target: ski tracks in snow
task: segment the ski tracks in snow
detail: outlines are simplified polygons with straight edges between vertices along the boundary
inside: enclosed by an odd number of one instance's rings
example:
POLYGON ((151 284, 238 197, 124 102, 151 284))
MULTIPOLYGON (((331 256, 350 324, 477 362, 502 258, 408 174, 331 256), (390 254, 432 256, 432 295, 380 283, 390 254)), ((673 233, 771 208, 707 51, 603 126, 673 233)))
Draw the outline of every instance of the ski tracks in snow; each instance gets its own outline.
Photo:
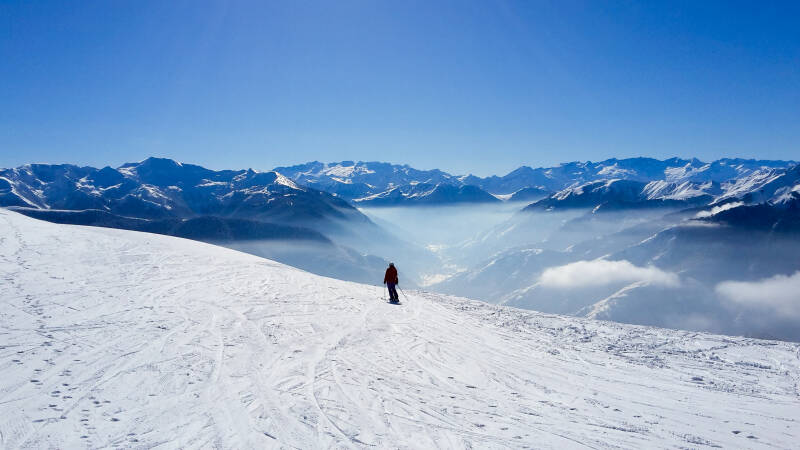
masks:
POLYGON ((187 240, 124 231, 48 224, 0 210, 0 279, 4 280, 0 321, 0 448, 80 447, 363 448, 492 448, 791 447, 800 437, 798 345, 632 326, 521 311, 423 292, 410 292, 402 307, 381 302, 381 288, 323 278, 248 255, 187 240))

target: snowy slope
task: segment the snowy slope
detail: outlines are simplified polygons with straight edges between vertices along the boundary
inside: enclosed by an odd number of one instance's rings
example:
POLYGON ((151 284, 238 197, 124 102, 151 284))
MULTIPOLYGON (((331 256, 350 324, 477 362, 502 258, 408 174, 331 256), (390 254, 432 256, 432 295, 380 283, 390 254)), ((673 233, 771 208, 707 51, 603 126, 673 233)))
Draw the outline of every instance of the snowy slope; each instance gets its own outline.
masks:
POLYGON ((381 288, 318 277, 268 260, 193 241, 128 231, 49 224, 0 209, 0 275, 4 281, 0 311, 0 448, 140 446, 250 448, 263 447, 494 448, 657 447, 794 447, 800 438, 800 348, 797 344, 681 332, 525 312, 445 296, 410 292, 402 307, 380 302, 381 288))

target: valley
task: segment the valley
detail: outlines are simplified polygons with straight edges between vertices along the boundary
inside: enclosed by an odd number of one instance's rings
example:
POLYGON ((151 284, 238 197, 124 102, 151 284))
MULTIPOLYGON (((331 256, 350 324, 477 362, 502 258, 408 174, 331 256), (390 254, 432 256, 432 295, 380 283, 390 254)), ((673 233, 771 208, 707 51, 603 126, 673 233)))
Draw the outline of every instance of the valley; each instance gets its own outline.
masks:
POLYGON ((598 162, 568 163, 548 168, 521 167, 502 177, 478 177, 376 162, 309 163, 262 172, 251 169, 218 171, 161 158, 149 158, 144 161, 99 169, 66 165, 30 165, 0 171, 0 205, 33 217, 58 223, 120 228, 194 239, 272 259, 323 276, 377 285, 390 260, 400 267, 403 285, 538 311, 646 325, 773 339, 800 340, 796 317, 800 317, 800 306, 784 298, 787 287, 768 299, 740 298, 724 288, 734 282, 754 288, 784 276, 790 288, 800 281, 800 181, 800 167, 795 162, 722 159, 708 163, 693 159, 614 159, 598 162), (585 281, 584 270, 594 279, 585 281))

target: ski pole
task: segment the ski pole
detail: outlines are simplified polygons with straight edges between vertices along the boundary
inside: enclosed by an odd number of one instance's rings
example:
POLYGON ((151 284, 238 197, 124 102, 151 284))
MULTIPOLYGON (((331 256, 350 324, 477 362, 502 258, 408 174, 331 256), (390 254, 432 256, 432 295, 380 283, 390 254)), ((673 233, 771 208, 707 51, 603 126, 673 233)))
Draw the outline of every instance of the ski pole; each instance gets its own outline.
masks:
POLYGON ((386 293, 387 287, 384 283, 383 287, 384 287, 382 300, 385 301, 386 301, 386 293))
POLYGON ((403 295, 406 300, 407 302, 408 300, 408 299, 406 295, 402 289, 398 286, 397 287, 403 295))

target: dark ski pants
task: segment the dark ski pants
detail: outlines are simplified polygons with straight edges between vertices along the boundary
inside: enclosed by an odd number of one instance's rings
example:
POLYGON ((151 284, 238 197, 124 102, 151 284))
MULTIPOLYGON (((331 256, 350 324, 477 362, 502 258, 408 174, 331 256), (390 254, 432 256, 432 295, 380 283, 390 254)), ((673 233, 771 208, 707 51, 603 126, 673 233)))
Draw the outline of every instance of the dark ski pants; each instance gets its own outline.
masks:
POLYGON ((397 292, 395 288, 396 285, 393 283, 387 283, 388 290, 390 295, 390 300, 399 300, 399 297, 397 292))

